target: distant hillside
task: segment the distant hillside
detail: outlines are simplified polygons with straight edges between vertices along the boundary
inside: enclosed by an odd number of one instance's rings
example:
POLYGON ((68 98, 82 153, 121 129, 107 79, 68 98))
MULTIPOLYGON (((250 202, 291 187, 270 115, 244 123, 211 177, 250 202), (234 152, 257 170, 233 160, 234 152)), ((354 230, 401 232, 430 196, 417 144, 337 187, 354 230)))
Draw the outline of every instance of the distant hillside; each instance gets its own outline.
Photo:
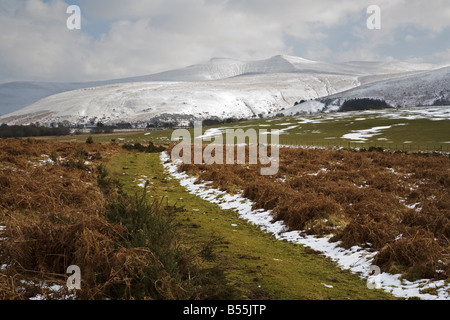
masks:
POLYGON ((47 97, 27 107, 0 118, 0 122, 23 125, 39 122, 42 126, 67 121, 73 124, 93 124, 100 122, 107 124, 126 122, 143 125, 155 118, 162 116, 175 119, 242 118, 252 118, 271 114, 293 105, 299 95, 308 99, 315 99, 360 85, 356 77, 337 75, 306 74, 294 77, 289 74, 253 74, 244 76, 212 81, 182 82, 139 82, 115 84, 92 88, 88 88, 65 92, 47 97))
POLYGON ((413 75, 406 76, 395 79, 385 80, 373 83, 363 85, 359 87, 335 94, 320 100, 332 105, 341 105, 347 100, 357 98, 367 98, 384 100, 389 104, 395 107, 425 106, 438 104, 443 105, 450 105, 450 67, 446 67, 439 69, 413 75))
POLYGON ((44 124, 66 121, 78 124, 85 124, 101 121, 105 123, 128 122, 144 122, 163 115, 188 116, 202 119, 212 117, 226 118, 230 117, 249 118, 261 115, 266 115, 288 108, 301 99, 310 100, 336 95, 340 92, 382 79, 391 79, 413 74, 417 75, 433 67, 429 65, 404 63, 399 61, 327 63, 309 60, 298 57, 279 55, 264 60, 248 61, 220 58, 215 58, 206 63, 146 76, 95 82, 79 83, 62 83, 14 82, 0 85, 0 123, 19 124, 39 123, 44 124))
POLYGON ((392 79, 365 84, 348 90, 317 99, 313 101, 308 101, 294 106, 282 112, 286 115, 290 115, 298 113, 310 113, 328 111, 338 111, 345 102, 354 99, 372 99, 386 102, 389 106, 396 107, 406 107, 444 105, 450 105, 450 67, 445 67, 435 70, 427 71, 412 75, 408 75, 392 79))

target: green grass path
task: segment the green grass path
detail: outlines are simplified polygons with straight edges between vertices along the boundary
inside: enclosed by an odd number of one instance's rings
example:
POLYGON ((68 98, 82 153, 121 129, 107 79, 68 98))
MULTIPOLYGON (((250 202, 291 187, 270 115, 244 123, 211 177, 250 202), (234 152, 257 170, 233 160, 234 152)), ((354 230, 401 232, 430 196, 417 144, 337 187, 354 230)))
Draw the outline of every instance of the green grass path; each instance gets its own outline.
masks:
POLYGON ((339 269, 335 263, 299 245, 277 240, 273 237, 241 219, 235 212, 221 209, 217 206, 188 193, 177 181, 172 179, 165 174, 158 154, 121 153, 114 156, 108 164, 109 171, 123 183, 125 192, 134 193, 139 190, 137 179, 145 179, 149 180, 148 195, 154 198, 167 197, 169 203, 184 207, 184 212, 179 212, 177 218, 181 226, 181 236, 183 243, 192 247, 213 239, 218 243, 217 255, 221 262, 225 264, 229 281, 237 287, 242 299, 320 300, 324 299, 353 300, 366 300, 393 299, 393 297, 384 291, 368 289, 365 281, 347 271, 339 269))

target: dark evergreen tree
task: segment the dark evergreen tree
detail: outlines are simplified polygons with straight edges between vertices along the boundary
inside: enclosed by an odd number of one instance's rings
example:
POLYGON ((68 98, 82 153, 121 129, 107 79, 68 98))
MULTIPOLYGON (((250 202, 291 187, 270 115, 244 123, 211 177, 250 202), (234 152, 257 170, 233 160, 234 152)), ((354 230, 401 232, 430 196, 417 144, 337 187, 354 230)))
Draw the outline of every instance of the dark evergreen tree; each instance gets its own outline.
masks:
POLYGON ((363 110, 380 109, 391 108, 391 106, 384 101, 385 100, 366 98, 361 98, 359 99, 354 99, 346 100, 340 108, 339 111, 358 111, 363 110))

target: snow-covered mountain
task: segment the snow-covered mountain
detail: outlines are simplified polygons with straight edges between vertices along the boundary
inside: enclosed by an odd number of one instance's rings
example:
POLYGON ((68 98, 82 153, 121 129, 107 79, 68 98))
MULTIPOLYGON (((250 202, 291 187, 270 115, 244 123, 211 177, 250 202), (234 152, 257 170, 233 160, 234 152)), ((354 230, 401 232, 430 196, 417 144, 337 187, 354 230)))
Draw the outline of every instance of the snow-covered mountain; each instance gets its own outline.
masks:
POLYGON ((204 64, 193 65, 185 68, 167 71, 149 75, 103 81, 97 81, 78 83, 34 82, 29 81, 15 82, 0 84, 0 116, 16 111, 48 96, 68 91, 99 86, 121 83, 159 81, 193 81, 216 80, 248 74, 255 73, 266 73, 297 72, 301 70, 302 64, 307 65, 313 62, 302 58, 283 56, 277 56, 265 60, 253 61, 241 61, 233 59, 215 58, 204 64))
POLYGON ((400 78, 382 81, 363 85, 354 89, 336 94, 329 97, 333 104, 341 105, 346 100, 353 98, 369 98, 382 99, 394 107, 417 106, 433 105, 438 100, 443 100, 450 101, 450 67, 447 67, 414 75, 405 76, 400 78))
POLYGON ((334 94, 327 97, 295 106, 287 109, 284 113, 288 115, 305 112, 305 113, 318 112, 326 110, 337 110, 347 100, 358 98, 367 98, 384 100, 393 107, 401 107, 430 106, 438 104, 443 104, 450 105, 450 66, 413 75, 408 75, 393 79, 379 81, 361 85, 352 89, 334 94))
POLYGON ((190 116, 200 119, 216 117, 221 118, 249 118, 262 114, 272 113, 291 106, 301 97, 308 99, 314 99, 354 87, 359 84, 356 77, 336 75, 306 74, 298 75, 294 78, 289 74, 257 74, 212 81, 201 81, 177 82, 169 81, 137 82, 116 84, 70 91, 50 96, 41 100, 27 107, 0 118, 0 122, 11 124, 28 124, 38 122, 45 125, 54 122, 68 121, 72 123, 83 124, 95 123, 100 121, 106 124, 122 122, 143 123, 164 114, 185 119, 190 116))
POLYGON ((221 58, 215 58, 206 63, 146 76, 87 83, 15 83, 0 85, 0 110, 17 106, 27 106, 0 118, 0 123, 17 124, 26 124, 38 122, 42 124, 65 121, 82 124, 93 123, 100 121, 104 123, 131 122, 145 122, 164 113, 182 117, 208 118, 212 117, 227 118, 231 117, 248 118, 263 114, 273 113, 292 106, 297 101, 315 99, 328 96, 382 79, 390 79, 410 75, 418 75, 434 67, 429 65, 404 63, 398 61, 329 63, 314 61, 292 56, 275 56, 268 59, 255 61, 244 61, 221 58))

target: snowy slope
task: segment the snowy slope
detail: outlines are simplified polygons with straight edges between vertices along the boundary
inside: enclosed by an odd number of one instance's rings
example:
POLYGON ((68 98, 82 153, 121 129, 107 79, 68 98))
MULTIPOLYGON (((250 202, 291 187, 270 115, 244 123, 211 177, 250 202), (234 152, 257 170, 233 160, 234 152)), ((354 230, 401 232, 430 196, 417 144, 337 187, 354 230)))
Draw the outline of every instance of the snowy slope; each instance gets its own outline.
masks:
POLYGON ((356 88, 327 97, 331 101, 333 105, 341 105, 346 100, 354 98, 367 98, 382 99, 394 107, 419 106, 433 105, 436 100, 445 100, 450 101, 450 67, 446 67, 440 69, 426 72, 414 75, 405 76, 400 78, 387 80, 366 84, 356 88))
POLYGON ((77 86, 63 83, 61 84, 57 83, 39 82, 11 82, 11 83, 0 84, 0 115, 4 115, 29 105, 47 96, 70 90, 73 90, 79 88, 77 86))
POLYGON ((220 58, 215 58, 206 63, 146 76, 87 83, 35 83, 25 82, 0 85, 0 113, 5 115, 0 118, 0 123, 17 124, 61 122, 65 120, 77 123, 86 123, 93 119, 101 119, 105 122, 136 121, 146 121, 151 118, 165 113, 187 115, 203 118, 214 116, 221 117, 251 117, 260 113, 266 114, 290 107, 297 101, 314 99, 331 95, 368 83, 382 79, 391 79, 410 74, 419 74, 434 67, 429 65, 404 63, 400 61, 328 63, 309 60, 298 57, 279 55, 264 60, 248 61, 220 58), (10 110, 19 110, 7 114, 10 110))
POLYGON ((52 95, 64 92, 80 89, 105 85, 110 84, 127 82, 131 82, 133 79, 116 79, 118 80, 98 81, 92 82, 68 83, 46 82, 34 82, 30 81, 14 82, 0 84, 0 116, 19 110, 39 100, 52 95))
POLYGON ((377 62, 360 62, 328 63, 308 60, 303 58, 284 55, 278 55, 265 60, 251 61, 244 61, 222 58, 214 58, 204 64, 195 65, 184 68, 149 75, 104 81, 100 81, 80 83, 25 82, 16 82, 0 84, 0 116, 7 114, 25 107, 43 98, 59 93, 73 90, 119 83, 158 81, 192 81, 217 80, 249 74, 276 73, 315 73, 348 75, 359 76, 361 84, 388 78, 406 73, 432 69, 435 66, 424 64, 414 64, 397 61, 377 62))
POLYGON ((267 59, 254 61, 243 61, 234 59, 222 58, 214 58, 204 64, 195 65, 184 68, 146 76, 123 79, 123 82, 150 81, 184 81, 217 80, 249 74, 286 73, 312 73, 331 74, 350 75, 355 76, 392 75, 433 69, 435 66, 428 64, 416 64, 403 62, 394 60, 386 61, 361 61, 337 63, 330 63, 310 60, 299 57, 284 55, 278 55, 267 59))
POLYGON ((257 73, 273 73, 294 72, 298 71, 299 66, 299 62, 310 63, 310 61, 300 58, 292 57, 292 60, 296 63, 296 67, 284 58, 287 56, 277 56, 265 60, 253 61, 241 61, 233 59, 215 58, 204 64, 195 65, 180 69, 142 76, 111 80, 80 83, 29 82, 15 82, 0 84, 0 116, 10 113, 25 107, 41 99, 58 93, 80 89, 120 83, 159 81, 192 81, 215 80, 238 76, 246 74, 257 73))
POLYGON ((42 124, 47 124, 66 120, 72 123, 86 124, 92 122, 116 123, 123 121, 136 123, 147 121, 162 114, 187 115, 202 119, 213 117, 227 118, 231 117, 246 118, 277 111, 292 106, 298 98, 313 99, 352 88, 359 84, 357 78, 352 76, 309 74, 294 75, 288 74, 257 74, 212 81, 168 82, 139 82, 116 84, 92 88, 81 89, 62 93, 45 98, 27 107, 1 118, 0 122, 11 124, 26 124, 38 122, 42 124))

